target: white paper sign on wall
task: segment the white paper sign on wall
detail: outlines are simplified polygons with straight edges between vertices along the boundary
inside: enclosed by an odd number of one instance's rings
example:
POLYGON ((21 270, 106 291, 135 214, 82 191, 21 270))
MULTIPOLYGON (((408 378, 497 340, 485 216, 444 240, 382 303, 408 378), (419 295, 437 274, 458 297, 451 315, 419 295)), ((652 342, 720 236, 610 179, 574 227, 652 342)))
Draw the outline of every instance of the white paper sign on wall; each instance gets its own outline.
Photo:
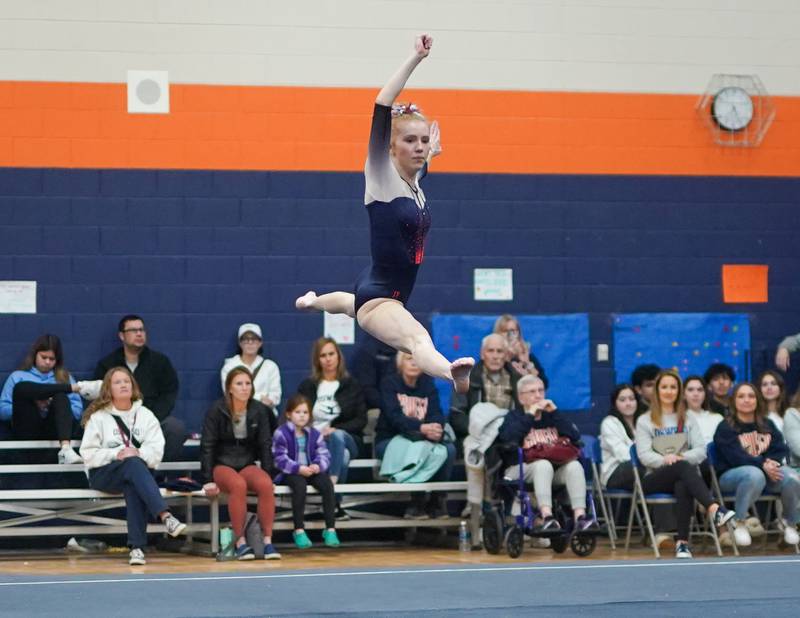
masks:
POLYGON ((334 339, 338 344, 342 345, 353 344, 355 335, 355 320, 344 314, 331 314, 324 311, 324 336, 334 339))
POLYGON ((35 314, 37 310, 36 303, 36 293, 37 285, 36 281, 0 281, 0 313, 10 313, 35 314))
POLYGON ((474 300, 479 301, 509 301, 513 300, 513 269, 509 268, 476 268, 474 271, 474 300))

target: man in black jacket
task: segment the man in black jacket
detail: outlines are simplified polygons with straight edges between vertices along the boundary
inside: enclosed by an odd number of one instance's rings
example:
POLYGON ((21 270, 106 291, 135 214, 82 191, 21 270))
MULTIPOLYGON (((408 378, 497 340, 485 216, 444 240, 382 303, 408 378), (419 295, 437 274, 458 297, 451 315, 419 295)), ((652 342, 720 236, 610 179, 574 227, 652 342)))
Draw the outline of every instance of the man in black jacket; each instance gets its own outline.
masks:
POLYGON ((177 374, 168 357, 148 347, 144 320, 138 315, 126 315, 119 321, 118 336, 122 343, 121 347, 99 361, 95 370, 95 380, 101 380, 109 369, 118 366, 126 366, 131 370, 143 394, 143 404, 155 414, 159 420, 165 438, 164 461, 174 461, 180 457, 186 433, 185 422, 171 415, 178 393, 179 383, 177 374))

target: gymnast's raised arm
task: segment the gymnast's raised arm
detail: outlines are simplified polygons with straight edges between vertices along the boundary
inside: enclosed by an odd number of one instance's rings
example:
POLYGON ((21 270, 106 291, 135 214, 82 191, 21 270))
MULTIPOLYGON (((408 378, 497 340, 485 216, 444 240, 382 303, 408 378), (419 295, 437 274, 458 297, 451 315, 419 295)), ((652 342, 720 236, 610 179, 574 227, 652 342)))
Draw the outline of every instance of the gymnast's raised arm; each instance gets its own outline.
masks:
POLYGON ((416 38, 414 51, 404 62, 392 76, 376 97, 376 103, 390 107, 403 89, 409 77, 420 62, 429 55, 433 42, 433 38, 427 34, 421 34, 416 38))

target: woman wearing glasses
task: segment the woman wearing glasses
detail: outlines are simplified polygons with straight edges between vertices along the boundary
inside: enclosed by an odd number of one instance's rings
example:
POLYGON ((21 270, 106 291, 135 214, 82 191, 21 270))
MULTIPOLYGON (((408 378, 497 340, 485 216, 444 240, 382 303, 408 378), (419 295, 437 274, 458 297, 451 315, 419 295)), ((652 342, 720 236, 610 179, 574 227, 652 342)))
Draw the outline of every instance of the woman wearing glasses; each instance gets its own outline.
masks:
POLYGON ((235 367, 242 366, 248 369, 253 377, 254 399, 271 408, 275 411, 282 397, 281 379, 279 367, 274 361, 263 357, 261 353, 263 345, 262 331, 260 325, 253 323, 245 323, 238 328, 238 353, 226 359, 220 372, 223 391, 225 393, 225 384, 228 373, 235 367))

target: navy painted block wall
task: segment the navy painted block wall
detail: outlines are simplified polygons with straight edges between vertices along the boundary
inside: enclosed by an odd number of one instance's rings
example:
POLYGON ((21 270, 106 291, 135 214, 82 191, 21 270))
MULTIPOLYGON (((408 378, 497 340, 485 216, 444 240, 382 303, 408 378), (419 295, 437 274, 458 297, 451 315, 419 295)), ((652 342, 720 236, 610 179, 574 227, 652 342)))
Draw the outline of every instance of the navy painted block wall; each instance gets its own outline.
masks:
MULTIPOLYGON (((17 365, 33 338, 44 332, 58 333, 65 342, 68 366, 79 378, 90 374, 97 359, 117 345, 115 326, 122 313, 139 312, 147 318, 151 346, 168 354, 180 372, 182 389, 176 413, 197 430, 209 401, 219 395, 218 371, 222 358, 234 351, 236 326, 245 321, 260 322, 266 334, 265 352, 282 366, 284 393, 290 393, 307 373, 309 343, 322 332, 322 316, 300 315, 293 310, 293 298, 307 290, 350 289, 355 276, 368 262, 367 218, 362 206, 363 182, 360 174, 23 169, 0 169, 0 280, 38 280, 38 315, 0 315, 0 375, 2 379, 17 365)), ((648 177, 472 175, 431 174, 425 182, 434 218, 425 260, 410 307, 426 324, 432 312, 535 313, 589 312, 593 346, 611 341, 611 312, 674 311, 737 311, 751 314, 755 370, 768 364, 779 337, 799 330, 799 179, 648 177), (721 298, 720 273, 722 263, 761 263, 770 265, 770 303, 762 305, 724 305, 721 298), (472 269, 478 267, 514 267, 515 301, 487 303, 472 300, 472 269)), ((584 430, 596 430, 615 378, 609 364, 591 361, 594 409, 575 416, 584 430)))

